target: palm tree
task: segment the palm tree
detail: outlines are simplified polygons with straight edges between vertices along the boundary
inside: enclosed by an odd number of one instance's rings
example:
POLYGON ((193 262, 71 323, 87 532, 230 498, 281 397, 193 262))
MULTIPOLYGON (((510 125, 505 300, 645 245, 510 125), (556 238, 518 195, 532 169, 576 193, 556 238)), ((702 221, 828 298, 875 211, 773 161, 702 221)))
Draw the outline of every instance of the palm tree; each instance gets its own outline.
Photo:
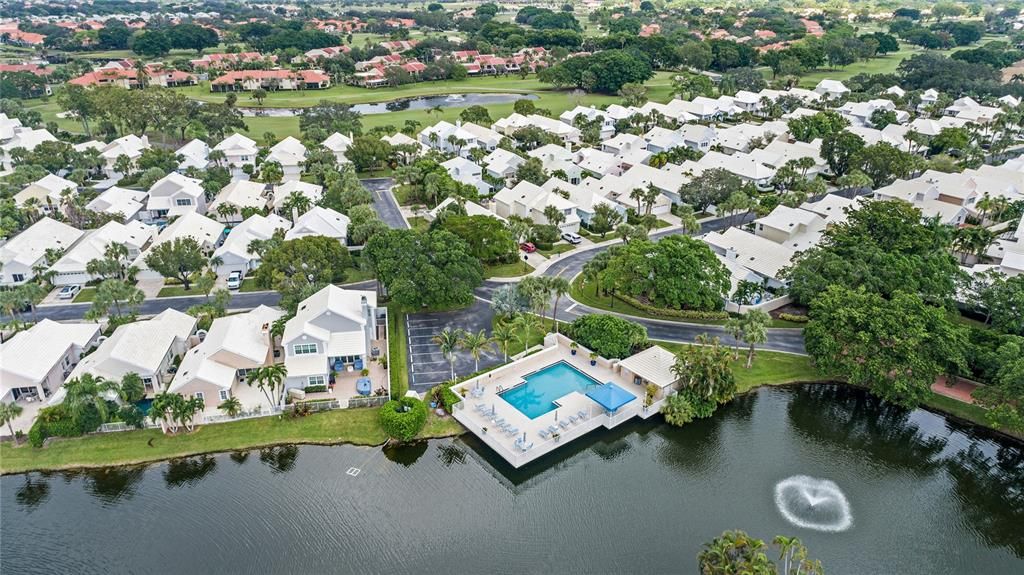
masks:
POLYGON ((978 226, 969 226, 956 229, 954 233, 953 244, 954 249, 961 254, 960 260, 963 264, 969 255, 973 255, 979 258, 984 255, 990 245, 995 241, 996 237, 995 233, 988 229, 978 226))
POLYGON ((541 327, 539 318, 533 314, 523 313, 516 316, 512 323, 513 328, 519 332, 517 338, 523 346, 524 351, 530 347, 531 338, 533 330, 541 327))
POLYGON ((547 277, 547 287, 550 293, 554 295, 554 299, 552 313, 552 318, 553 328, 556 334, 559 333, 559 326, 557 318, 557 309, 560 298, 568 294, 570 290, 570 283, 563 277, 559 276, 547 277))
POLYGON ((175 420, 171 419, 170 414, 173 407, 176 403, 184 399, 178 394, 172 394, 165 391, 162 391, 153 398, 148 415, 152 420, 160 425, 163 433, 175 432, 177 428, 175 420))
POLYGON ((733 359, 738 360, 738 349, 739 343, 743 335, 743 325, 741 319, 737 317, 730 317, 724 324, 723 329, 734 339, 733 352, 733 359))
POLYGON ((276 402, 271 399, 271 406, 278 405, 283 401, 284 385, 284 381, 287 375, 287 369, 284 364, 271 363, 273 364, 259 368, 259 384, 261 389, 267 388, 273 396, 279 398, 276 402), (277 391, 280 387, 280 393, 277 391))
POLYGON ((204 401, 200 397, 194 396, 188 399, 185 399, 179 395, 179 400, 174 402, 171 408, 172 417, 183 425, 187 431, 191 431, 194 427, 193 422, 196 414, 201 412, 205 407, 204 401))
POLYGON ((698 232, 701 228, 700 224, 694 213, 692 206, 684 204, 677 207, 677 216, 680 220, 680 224, 683 232, 687 234, 693 234, 698 232))
POLYGON ((495 322, 492 332, 491 341, 499 346, 503 353, 503 362, 507 362, 509 345, 516 339, 515 330, 511 322, 495 322))
POLYGON ((432 337, 432 342, 438 345, 440 349, 449 361, 451 374, 450 379, 455 380, 454 357, 454 353, 459 347, 466 333, 461 329, 454 329, 446 328, 441 332, 432 337))
POLYGON ((17 437, 13 429, 13 420, 17 418, 22 413, 23 407, 15 403, 6 403, 0 402, 0 425, 7 424, 11 437, 16 439, 17 437))
POLYGON ((462 349, 470 353, 473 358, 475 363, 474 372, 479 371, 479 360, 482 353, 488 349, 493 347, 493 344, 483 329, 476 333, 469 332, 465 333, 460 343, 462 349))
POLYGON ((312 203, 308 197, 300 192, 294 191, 287 196, 282 203, 282 209, 288 214, 295 212, 299 215, 301 215, 310 210, 312 203))
POLYGON ((565 214, 554 205, 549 205, 544 208, 543 212, 548 224, 558 227, 565 222, 566 218, 565 214))
POLYGON ((740 324, 742 327, 742 340, 749 345, 746 364, 746 368, 750 369, 755 353, 755 345, 766 343, 768 336, 767 329, 771 321, 770 315, 766 312, 760 309, 750 309, 740 319, 740 324))
POLYGON ((230 397, 219 404, 218 409, 222 411, 227 415, 231 417, 235 417, 241 412, 242 406, 237 397, 230 397))
POLYGON ((225 221, 239 211, 237 206, 229 202, 224 202, 217 205, 215 211, 222 221, 225 221))
POLYGON ((85 373, 80 376, 69 381, 64 385, 65 391, 65 397, 64 402, 71 414, 76 417, 80 416, 89 405, 93 406, 100 416, 101 421, 106 421, 108 416, 108 410, 105 396, 108 392, 117 390, 119 385, 115 382, 110 382, 99 376, 85 373))
POLYGON ((629 192, 629 197, 637 202, 637 210, 636 210, 638 217, 641 213, 642 207, 642 202, 645 196, 645 190, 642 188, 635 188, 629 192))
POLYGON ((129 372, 122 377, 120 386, 118 390, 118 396, 126 404, 134 403, 142 399, 145 395, 145 387, 141 377, 137 373, 129 372))

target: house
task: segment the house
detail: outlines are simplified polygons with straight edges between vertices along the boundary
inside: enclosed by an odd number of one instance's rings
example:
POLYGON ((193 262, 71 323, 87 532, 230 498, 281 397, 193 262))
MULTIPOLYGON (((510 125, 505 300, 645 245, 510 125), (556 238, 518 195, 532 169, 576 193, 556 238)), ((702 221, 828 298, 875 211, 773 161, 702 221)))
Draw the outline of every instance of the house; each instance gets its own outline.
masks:
POLYGON ((799 208, 815 213, 824 219, 827 226, 843 223, 847 220, 849 212, 857 208, 861 202, 861 198, 855 199, 851 199, 845 198, 837 194, 826 194, 822 199, 816 202, 804 202, 799 208))
POLYGON ((917 108, 919 112, 925 111, 930 107, 934 105, 938 102, 940 95, 938 91, 934 89, 928 89, 923 92, 920 97, 920 102, 917 108))
POLYGON ((49 268, 53 273, 52 284, 59 286, 77 284, 84 284, 96 278, 86 270, 90 261, 104 258, 106 249, 113 244, 123 245, 127 250, 127 261, 135 260, 157 235, 157 228, 138 221, 130 221, 125 224, 114 221, 110 221, 99 228, 86 231, 83 237, 69 249, 49 268))
POLYGON ((545 214, 545 208, 552 206, 564 215, 564 220, 558 227, 563 232, 575 232, 579 230, 580 219, 576 212, 576 204, 558 194, 526 181, 521 181, 512 188, 504 188, 494 195, 494 210, 497 215, 504 218, 515 216, 529 219, 538 224, 551 224, 545 214))
POLYGON ((578 184, 582 176, 582 170, 577 164, 577 159, 570 145, 546 144, 526 153, 529 157, 540 159, 544 170, 549 173, 563 172, 565 179, 578 184))
POLYGON ((712 145, 720 147, 722 152, 729 154, 737 152, 747 152, 766 143, 770 140, 788 132, 788 126, 786 122, 770 121, 762 124, 750 124, 742 123, 718 130, 716 138, 712 145))
POLYGON ((643 137, 627 133, 621 133, 601 143, 601 150, 610 154, 619 155, 631 150, 647 150, 647 142, 643 137))
POLYGON ((888 186, 874 190, 873 199, 880 200, 891 200, 896 199, 909 202, 922 211, 922 218, 938 217, 941 223, 952 225, 959 225, 964 223, 969 213, 968 208, 961 203, 944 201, 940 197, 943 179, 932 176, 916 178, 912 180, 897 180, 888 186))
POLYGON ((149 196, 148 191, 134 190, 113 186, 99 194, 86 205, 86 209, 96 212, 109 215, 119 215, 126 222, 142 219, 148 212, 144 210, 146 206, 145 202, 149 196))
POLYGON ((211 92, 224 92, 253 91, 260 88, 273 91, 284 90, 327 89, 331 84, 330 76, 321 70, 306 69, 298 70, 273 69, 271 70, 240 70, 228 71, 210 82, 211 92))
POLYGON ((204 254, 210 254, 219 245, 224 234, 224 225, 196 212, 189 212, 180 216, 161 230, 156 239, 152 241, 150 246, 131 264, 138 268, 137 279, 158 279, 163 277, 158 272, 151 270, 145 262, 146 256, 158 245, 181 238, 191 238, 198 243, 204 254))
POLYGON ((571 110, 564 111, 559 117, 559 120, 567 125, 576 126, 576 118, 581 116, 588 122, 600 121, 599 134, 599 139, 604 140, 613 136, 616 130, 615 125, 616 118, 609 114, 594 107, 577 106, 571 110))
POLYGON ((299 180, 302 172, 302 167, 306 154, 306 148, 299 140, 291 136, 288 136, 270 148, 268 155, 264 162, 275 161, 282 167, 283 175, 283 181, 299 180))
POLYGON ((147 136, 139 137, 133 134, 128 135, 118 138, 105 145, 100 152, 105 164, 104 171, 109 179, 119 179, 124 176, 117 169, 118 160, 123 156, 134 164, 146 149, 151 148, 147 136))
POLYGON ((347 234, 350 223, 350 219, 345 215, 328 208, 314 206, 308 211, 296 218, 290 230, 285 233, 285 241, 310 236, 321 236, 334 238, 343 244, 347 242, 347 234))
POLYGON ((49 397, 61 387, 67 376, 85 353, 95 345, 100 335, 100 325, 96 323, 61 323, 48 319, 43 319, 27 329, 17 332, 6 341, 0 344, 0 403, 13 403, 28 397, 42 400, 49 397))
POLYGON ((764 163, 757 155, 738 152, 732 155, 728 155, 711 150, 695 163, 705 169, 723 169, 740 177, 743 181, 753 183, 760 191, 767 191, 773 189, 772 180, 777 169, 764 163))
POLYGON ((491 190, 491 185, 483 180, 483 169, 475 163, 463 157, 457 156, 440 164, 455 181, 472 186, 481 194, 489 194, 491 190))
POLYGON ((6 287, 20 285, 34 278, 38 267, 48 267, 47 252, 62 252, 70 248, 82 238, 84 232, 49 217, 43 217, 9 241, 0 245, 0 286, 6 287))
POLYGON ((204 141, 197 139, 193 139, 181 147, 176 150, 176 154, 182 158, 177 169, 182 172, 192 168, 199 170, 203 170, 207 168, 209 164, 209 158, 210 148, 204 141))
POLYGON ((895 105, 891 100, 883 99, 875 99, 862 102, 848 102, 835 110, 849 121, 852 126, 864 126, 873 127, 871 119, 873 114, 880 111, 894 112, 897 123, 901 124, 910 120, 910 116, 908 112, 897 109, 895 105))
MULTIPOLYGON (((289 197, 293 194, 297 194, 306 198, 311 206, 318 204, 323 196, 323 188, 322 186, 297 180, 291 180, 279 185, 274 186, 272 206, 275 212, 281 214, 284 210, 284 205, 289 197)), ((289 217, 293 214, 285 213, 285 216, 289 217)))
POLYGON ((346 136, 336 132, 330 135, 322 142, 322 146, 334 154, 336 161, 339 165, 350 162, 345 154, 348 148, 353 142, 352 136, 346 136))
POLYGON ((383 338, 380 330, 386 330, 386 323, 380 323, 380 317, 386 317, 386 310, 377 308, 376 292, 343 289, 333 285, 329 285, 299 303, 295 316, 287 321, 281 343, 285 353, 285 365, 287 369, 286 388, 303 389, 312 386, 325 386, 334 382, 336 372, 343 374, 349 371, 356 373, 369 368, 375 350, 386 349, 380 342, 383 338))
POLYGON ((108 65, 83 74, 68 81, 68 84, 86 87, 107 86, 114 86, 129 89, 135 89, 147 86, 173 87, 195 85, 197 81, 197 77, 190 73, 169 68, 160 63, 151 63, 144 66, 144 75, 140 79, 139 70, 134 67, 121 67, 108 65))
POLYGON ((291 222, 275 214, 264 216, 257 214, 251 216, 231 229, 219 247, 214 250, 213 257, 219 258, 221 262, 215 270, 218 276, 226 276, 235 271, 240 271, 245 275, 259 267, 260 259, 258 254, 250 250, 251 243, 255 240, 268 240, 278 233, 282 234, 291 228, 291 222))
POLYGON ((262 211, 268 207, 269 203, 266 191, 266 184, 248 180, 237 180, 224 187, 209 206, 208 212, 219 221, 228 224, 241 222, 244 218, 242 211, 246 208, 262 211))
POLYGON ((524 163, 525 159, 513 152, 501 148, 497 148, 480 161, 486 169, 487 174, 492 178, 504 181, 507 183, 514 177, 518 167, 524 163))
POLYGON ((797 251, 804 251, 817 245, 826 226, 826 220, 814 212, 798 208, 792 208, 780 204, 769 214, 754 220, 753 225, 754 234, 791 248, 797 251))
POLYGON ((651 206, 651 214, 660 215, 670 212, 672 203, 680 202, 678 191, 679 187, 694 175, 694 171, 702 169, 692 162, 688 162, 686 167, 669 163, 661 168, 656 168, 646 165, 636 165, 625 171, 619 177, 608 175, 601 179, 588 178, 580 184, 595 193, 620 205, 623 210, 628 208, 637 209, 637 202, 629 196, 634 189, 645 189, 652 185, 661 192, 651 206))
POLYGON ((779 276, 782 269, 788 266, 796 253, 796 250, 763 237, 757 236, 734 227, 720 232, 710 232, 702 238, 714 252, 753 272, 766 281, 769 288, 784 288, 787 282, 779 276))
MULTIPOLYGON (((614 154, 595 148, 581 148, 573 155, 575 164, 579 168, 573 177, 569 177, 570 183, 577 184, 587 175, 599 178, 609 175, 621 175, 624 171, 620 158, 614 154)), ((567 176, 572 173, 563 168, 562 172, 567 172, 567 176)))
POLYGON ((665 152, 678 147, 687 147, 696 151, 703 153, 710 149, 711 144, 715 141, 716 133, 713 128, 699 124, 686 124, 677 130, 670 130, 656 126, 647 132, 643 137, 647 144, 646 149, 653 154, 665 152))
POLYGON ((589 225, 595 213, 595 208, 599 205, 604 204, 625 216, 625 207, 618 204, 584 186, 575 184, 556 178, 551 178, 541 187, 550 193, 563 196, 568 193, 568 200, 576 206, 576 213, 582 223, 589 225))
POLYGON ((24 208, 28 205, 34 205, 39 212, 49 215, 60 212, 63 201, 63 197, 66 192, 73 196, 78 194, 78 186, 75 182, 65 179, 53 174, 47 174, 46 176, 27 186, 14 195, 15 204, 20 208, 24 208))
POLYGON ((448 153, 453 153, 465 158, 473 148, 480 148, 486 151, 492 151, 500 140, 500 135, 492 142, 483 143, 479 142, 475 133, 465 128, 472 124, 470 123, 463 124, 460 120, 453 124, 443 121, 422 130, 419 135, 419 141, 424 145, 448 153))
POLYGON ((837 99, 847 96, 851 91, 841 81, 828 79, 822 79, 817 85, 813 91, 825 99, 837 99))
POLYGON ((484 216, 493 217, 505 223, 506 219, 496 215, 494 212, 474 202, 466 200, 461 202, 457 199, 453 197, 448 197, 428 212, 429 219, 432 221, 437 218, 439 214, 449 206, 453 204, 461 205, 467 216, 484 216))
POLYGON ((351 46, 340 45, 342 46, 337 46, 313 49, 304 53, 305 60, 328 59, 336 58, 341 55, 349 54, 351 51, 351 46))
POLYGON ((983 106, 973 99, 965 96, 956 100, 949 106, 944 109, 944 115, 966 120, 973 123, 980 124, 988 123, 994 120, 996 116, 1003 112, 1000 108, 987 106, 983 106))
POLYGON ((0 113, 0 144, 5 143, 11 139, 18 131, 27 129, 22 126, 21 120, 17 118, 9 118, 6 113, 0 113))
POLYGON ((424 144, 400 132, 398 132, 389 136, 382 136, 381 140, 386 142, 394 147, 401 146, 412 146, 418 150, 418 154, 425 150, 424 144))
POLYGON ((535 114, 524 116, 520 114, 514 113, 509 116, 498 120, 492 125, 492 129, 508 137, 513 137, 515 132, 525 127, 535 127, 540 129, 564 143, 576 143, 580 141, 581 134, 579 129, 558 120, 535 114))
POLYGON ((185 353, 168 388, 168 392, 203 399, 205 415, 218 414, 218 405, 232 397, 238 398, 244 408, 269 407, 267 399, 257 388, 246 383, 248 371, 275 363, 275 349, 270 331, 271 325, 285 314, 282 310, 261 305, 247 312, 215 319, 200 343, 185 353))
POLYGON ((188 177, 176 172, 172 172, 156 182, 150 187, 143 220, 147 223, 162 222, 170 218, 181 216, 188 213, 194 213, 205 214, 207 210, 205 191, 200 180, 188 177))
MULTIPOLYGON (((142 380, 146 394, 151 396, 163 391, 173 376, 172 368, 175 364, 175 358, 185 353, 188 348, 190 336, 196 331, 197 319, 180 311, 169 308, 151 318, 118 326, 110 337, 99 341, 97 349, 83 358, 71 372, 66 381, 87 373, 111 381, 119 381, 128 373, 138 374, 142 380)), ((50 401, 51 406, 63 401, 63 393, 57 393, 50 401)))
POLYGON ((30 152, 34 150, 38 145, 44 142, 58 141, 50 132, 45 129, 41 129, 21 128, 17 127, 12 129, 12 134, 7 141, 0 146, 0 162, 2 162, 4 170, 12 170, 14 167, 10 152, 15 149, 22 148, 30 152))
POLYGON ((276 61, 276 56, 265 56, 257 52, 241 52, 237 53, 221 53, 205 54, 199 58, 190 61, 191 65, 196 69, 201 69, 216 68, 220 69, 235 65, 242 64, 260 63, 266 61, 276 61))
POLYGON ((882 94, 894 96, 898 98, 902 98, 906 95, 906 91, 897 85, 893 85, 885 90, 882 94))
POLYGON ((214 150, 222 153, 227 166, 231 171, 233 178, 248 178, 244 171, 245 166, 255 167, 255 160, 258 153, 258 147, 255 141, 243 135, 236 133, 223 140, 215 146, 214 150))

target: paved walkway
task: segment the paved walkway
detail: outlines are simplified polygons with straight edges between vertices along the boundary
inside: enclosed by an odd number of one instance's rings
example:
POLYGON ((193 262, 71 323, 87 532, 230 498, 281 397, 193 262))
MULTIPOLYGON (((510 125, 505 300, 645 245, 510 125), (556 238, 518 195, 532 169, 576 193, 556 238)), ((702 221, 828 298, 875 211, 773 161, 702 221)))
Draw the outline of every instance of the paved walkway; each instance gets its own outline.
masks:
POLYGON ((937 394, 957 400, 969 404, 974 404, 975 400, 972 396, 973 391, 979 387, 979 384, 960 378, 954 384, 950 385, 946 377, 941 375, 931 387, 931 390, 937 394))

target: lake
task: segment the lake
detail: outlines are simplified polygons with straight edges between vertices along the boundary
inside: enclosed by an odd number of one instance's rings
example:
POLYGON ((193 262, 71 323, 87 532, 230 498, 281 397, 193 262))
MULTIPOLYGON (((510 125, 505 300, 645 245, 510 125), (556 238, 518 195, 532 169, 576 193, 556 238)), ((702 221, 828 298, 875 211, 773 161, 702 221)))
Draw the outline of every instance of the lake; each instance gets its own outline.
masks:
POLYGON ((830 574, 1024 573, 1024 451, 1018 443, 924 410, 902 410, 844 385, 807 385, 762 389, 724 405, 714 417, 677 429, 658 422, 634 423, 583 438, 516 471, 471 437, 426 442, 398 449, 301 446, 192 458, 145 467, 9 476, 0 479, 0 562, 5 573, 247 573, 258 572, 414 573, 694 573, 700 545, 726 529, 739 528, 766 540, 781 534, 799 536, 830 574))
MULTIPOLYGON (((425 110, 437 107, 445 108, 450 107, 466 107, 476 105, 486 106, 495 104, 508 103, 523 99, 534 100, 540 99, 536 94, 516 93, 469 93, 461 94, 430 96, 398 99, 385 102, 357 104, 351 106, 351 110, 365 115, 382 114, 410 110, 425 110)), ((247 106, 238 108, 244 116, 290 117, 299 115, 302 109, 263 107, 264 108, 247 106)))

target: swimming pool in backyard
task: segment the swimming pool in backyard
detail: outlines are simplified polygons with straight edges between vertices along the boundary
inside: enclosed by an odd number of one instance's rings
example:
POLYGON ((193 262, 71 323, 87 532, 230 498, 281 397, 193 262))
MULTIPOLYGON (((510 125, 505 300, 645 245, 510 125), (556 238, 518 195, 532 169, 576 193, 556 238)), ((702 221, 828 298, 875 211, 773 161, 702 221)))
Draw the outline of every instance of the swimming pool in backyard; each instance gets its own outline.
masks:
POLYGON ((501 398, 531 419, 535 419, 558 408, 554 401, 574 391, 583 393, 601 383, 568 363, 561 361, 524 376, 525 383, 498 394, 501 398))

